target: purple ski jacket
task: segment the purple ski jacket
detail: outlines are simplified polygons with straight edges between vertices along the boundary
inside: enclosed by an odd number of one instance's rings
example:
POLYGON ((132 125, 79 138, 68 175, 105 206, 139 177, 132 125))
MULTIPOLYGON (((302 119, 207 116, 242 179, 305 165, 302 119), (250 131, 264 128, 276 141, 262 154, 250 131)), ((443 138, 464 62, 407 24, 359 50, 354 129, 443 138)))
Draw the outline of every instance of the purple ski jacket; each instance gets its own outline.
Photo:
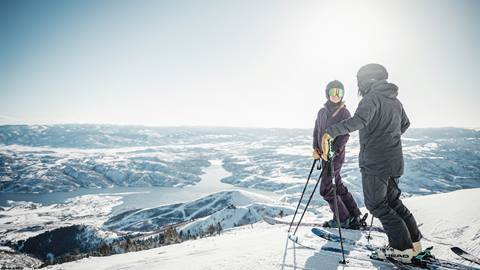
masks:
MULTIPOLYGON (((332 125, 340 122, 351 117, 350 113, 343 102, 338 106, 327 106, 327 104, 322 108, 318 112, 313 133, 313 149, 320 149, 320 153, 323 153, 323 150, 321 146, 321 141, 326 129, 332 125)), ((335 166, 336 169, 339 164, 341 168, 341 164, 336 163, 343 163, 345 155, 345 146, 349 138, 349 134, 345 135, 337 136, 333 142, 333 149, 336 151, 335 166)))

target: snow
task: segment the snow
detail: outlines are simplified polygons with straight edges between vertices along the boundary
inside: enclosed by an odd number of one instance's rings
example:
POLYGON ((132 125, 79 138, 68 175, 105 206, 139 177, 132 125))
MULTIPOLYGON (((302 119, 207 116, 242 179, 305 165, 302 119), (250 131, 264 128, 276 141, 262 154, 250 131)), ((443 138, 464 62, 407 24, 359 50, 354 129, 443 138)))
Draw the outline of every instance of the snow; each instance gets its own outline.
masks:
POLYGON ((121 196, 116 196, 99 194, 97 195, 84 195, 69 199, 63 204, 59 204, 43 205, 38 203, 11 201, 9 207, 2 211, 0 217, 0 241, 25 239, 59 227, 77 224, 93 225, 99 227, 107 220, 113 208, 121 203, 121 196))
POLYGON ((463 248, 476 255, 480 255, 480 189, 466 189, 461 191, 411 198, 407 200, 407 205, 417 218, 417 222, 422 224, 421 231, 425 231, 425 237, 433 243, 440 243, 446 246, 458 246, 463 248), (424 205, 430 206, 428 209, 424 205))
POLYGON ((0 192, 18 192, 23 193, 62 191, 72 191, 82 187, 87 188, 101 188, 119 186, 163 186, 167 187, 192 185, 200 180, 201 169, 210 165, 206 159, 199 159, 188 154, 187 149, 179 150, 174 147, 127 147, 107 149, 81 149, 46 147, 37 147, 18 145, 8 145, 2 146, 0 143, 0 174, 4 180, 0 184, 0 192))
MULTIPOLYGON (((47 269, 204 269, 315 269, 392 269, 391 266, 366 259, 367 254, 363 249, 353 248, 347 256, 349 263, 345 266, 339 264, 340 254, 306 249, 294 244, 287 240, 287 225, 269 225, 264 222, 254 224, 228 230, 217 236, 186 241, 181 243, 148 250, 104 257, 92 257, 73 262, 48 267, 47 269)), ((447 193, 404 199, 404 202, 415 216, 425 238, 421 241, 424 247, 434 245, 434 255, 440 258, 469 265, 471 264, 460 259, 449 250, 451 245, 459 246, 476 256, 480 256, 480 189, 466 189, 447 193)), ((297 234, 303 242, 316 247, 336 245, 327 242, 311 234, 308 227, 300 227, 297 234)), ((365 232, 345 232, 345 237, 353 238, 365 242, 365 232)), ((379 244, 386 243, 386 236, 379 233, 373 232, 374 243, 379 244)))
POLYGON ((182 222, 187 221, 192 223, 183 228, 184 232, 190 231, 190 233, 195 235, 199 232, 204 231, 211 223, 216 225, 219 221, 223 228, 233 227, 233 224, 248 224, 262 220, 261 215, 277 216, 282 211, 286 214, 293 212, 290 206, 281 206, 273 205, 276 201, 266 196, 247 191, 232 190, 217 192, 190 202, 163 205, 151 208, 147 208, 130 211, 126 214, 120 213, 119 215, 111 217, 104 225, 105 228, 117 231, 142 232, 155 231, 172 222, 182 222))

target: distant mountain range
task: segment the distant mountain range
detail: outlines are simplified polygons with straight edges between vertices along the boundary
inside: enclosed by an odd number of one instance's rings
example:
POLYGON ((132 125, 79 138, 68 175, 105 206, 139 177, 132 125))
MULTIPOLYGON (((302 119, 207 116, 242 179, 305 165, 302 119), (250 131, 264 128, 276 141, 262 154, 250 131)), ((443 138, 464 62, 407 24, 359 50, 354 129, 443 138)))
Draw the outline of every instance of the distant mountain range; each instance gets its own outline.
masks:
MULTIPOLYGON (((232 174, 221 181, 238 186, 274 191, 286 194, 286 201, 297 200, 311 164, 311 130, 291 129, 217 128, 181 128, 97 125, 53 125, 49 126, 0 126, 0 192, 37 192, 68 191, 83 188, 126 186, 146 187, 150 186, 181 187, 198 184, 201 175, 211 159, 222 159, 224 168, 232 174)), ((480 186, 480 131, 470 129, 441 128, 437 129, 410 129, 403 137, 406 170, 399 186, 408 194, 428 194, 480 186)), ((344 179, 358 200, 362 200, 360 178, 357 159, 359 149, 358 137, 355 132, 348 142, 346 162, 342 171, 344 179)))

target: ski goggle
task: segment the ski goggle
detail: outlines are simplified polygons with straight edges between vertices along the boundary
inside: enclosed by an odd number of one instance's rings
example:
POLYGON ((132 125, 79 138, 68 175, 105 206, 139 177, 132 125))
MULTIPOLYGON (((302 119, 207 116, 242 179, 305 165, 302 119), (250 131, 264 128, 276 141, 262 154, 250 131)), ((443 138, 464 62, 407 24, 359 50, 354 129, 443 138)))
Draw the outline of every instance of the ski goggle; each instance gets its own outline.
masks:
POLYGON ((344 89, 338 88, 333 88, 329 89, 329 93, 328 91, 329 96, 337 96, 341 98, 344 96, 344 89))

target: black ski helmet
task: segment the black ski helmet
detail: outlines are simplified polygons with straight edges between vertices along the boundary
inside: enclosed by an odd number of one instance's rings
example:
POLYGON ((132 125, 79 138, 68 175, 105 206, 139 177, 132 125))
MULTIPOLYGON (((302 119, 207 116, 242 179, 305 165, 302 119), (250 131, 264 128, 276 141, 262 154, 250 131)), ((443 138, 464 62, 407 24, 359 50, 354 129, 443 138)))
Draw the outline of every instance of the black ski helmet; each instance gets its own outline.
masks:
POLYGON ((357 74, 357 83, 359 90, 359 95, 362 96, 366 94, 370 89, 371 85, 376 81, 388 79, 388 73, 385 67, 379 64, 373 63, 365 65, 360 68, 357 74))
MULTIPOLYGON (((326 87, 325 92, 327 100, 329 100, 329 90, 332 88, 339 88, 344 90, 344 86, 341 82, 337 80, 332 80, 334 81, 329 82, 326 87)), ((343 97, 342 98, 343 100, 343 97)))

